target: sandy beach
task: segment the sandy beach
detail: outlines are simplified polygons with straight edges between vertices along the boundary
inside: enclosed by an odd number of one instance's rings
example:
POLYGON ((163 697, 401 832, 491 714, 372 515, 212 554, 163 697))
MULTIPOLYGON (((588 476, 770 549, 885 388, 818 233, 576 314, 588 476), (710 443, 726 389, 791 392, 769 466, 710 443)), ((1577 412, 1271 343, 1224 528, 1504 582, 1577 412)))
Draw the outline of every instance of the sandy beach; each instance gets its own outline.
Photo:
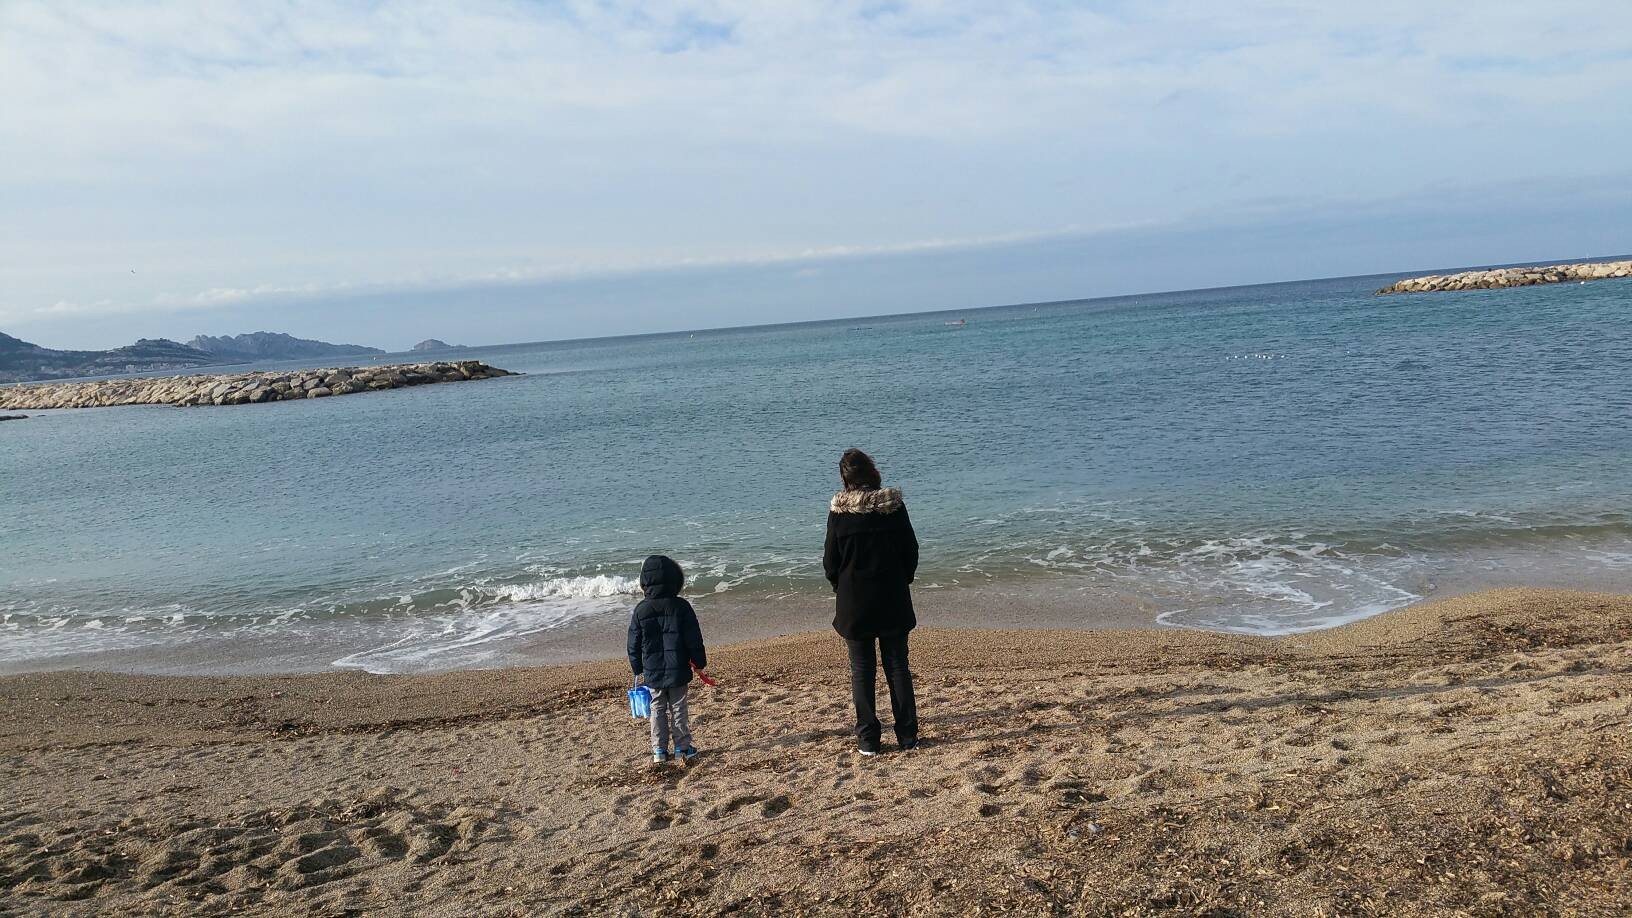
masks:
POLYGON ((842 645, 829 633, 781 637, 714 649, 718 688, 696 688, 692 715, 703 755, 689 767, 649 765, 643 723, 627 717, 622 662, 391 677, 344 672, 302 676, 188 677, 62 672, 0 678, 0 914, 502 914, 793 914, 1374 915, 1623 915, 1632 903, 1632 596, 1504 589, 1414 607, 1334 630, 1273 639, 1173 630, 1029 631, 921 629, 913 645, 925 741, 919 750, 863 759, 853 752, 842 645))

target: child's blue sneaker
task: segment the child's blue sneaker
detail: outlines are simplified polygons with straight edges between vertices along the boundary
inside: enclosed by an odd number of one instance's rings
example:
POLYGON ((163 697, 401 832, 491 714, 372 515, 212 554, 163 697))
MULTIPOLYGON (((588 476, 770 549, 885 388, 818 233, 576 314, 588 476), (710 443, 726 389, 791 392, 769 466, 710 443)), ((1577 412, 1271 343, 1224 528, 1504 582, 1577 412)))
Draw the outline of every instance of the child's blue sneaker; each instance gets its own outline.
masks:
POLYGON ((677 758, 688 761, 698 756, 699 752, 696 748, 688 746, 677 750, 675 754, 677 758))
POLYGON ((662 750, 653 750, 653 764, 658 765, 665 764, 669 759, 668 753, 662 750))

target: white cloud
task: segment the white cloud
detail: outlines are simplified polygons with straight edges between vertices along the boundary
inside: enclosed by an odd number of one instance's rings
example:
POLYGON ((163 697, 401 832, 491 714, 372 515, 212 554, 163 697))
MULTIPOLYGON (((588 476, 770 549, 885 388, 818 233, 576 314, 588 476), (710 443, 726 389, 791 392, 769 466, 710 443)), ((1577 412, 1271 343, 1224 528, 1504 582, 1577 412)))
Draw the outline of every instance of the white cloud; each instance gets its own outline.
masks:
POLYGON ((129 310, 191 308, 314 292, 546 277, 682 264, 753 263, 1047 234, 1065 227, 1170 222, 1268 199, 1372 199, 1450 183, 1482 184, 1618 172, 1632 133, 1621 109, 1632 82, 1632 33, 1607 26, 1625 15, 1621 3, 1568 0, 1544 5, 1441 2, 1054 3, 465 3, 97 3, 11 1, 0 6, 0 318, 71 301, 129 310))
MULTIPOLYGON (((147 313, 171 313, 218 309, 271 300, 305 300, 385 293, 437 291, 613 277, 696 269, 749 268, 787 264, 796 266, 792 276, 803 278, 820 277, 822 261, 912 254, 1044 241, 1082 235, 1081 227, 1066 227, 1049 232, 1015 233, 979 237, 928 239, 888 245, 814 247, 737 256, 687 257, 568 264, 556 263, 515 265, 478 273, 437 276, 394 276, 365 281, 294 284, 261 284, 250 287, 214 287, 189 293, 161 292, 149 299, 137 301, 102 299, 90 302, 60 300, 37 308, 0 302, 0 321, 32 321, 44 317, 93 317, 147 313)), ((1099 233, 1142 228, 1132 225, 1099 228, 1099 233)))

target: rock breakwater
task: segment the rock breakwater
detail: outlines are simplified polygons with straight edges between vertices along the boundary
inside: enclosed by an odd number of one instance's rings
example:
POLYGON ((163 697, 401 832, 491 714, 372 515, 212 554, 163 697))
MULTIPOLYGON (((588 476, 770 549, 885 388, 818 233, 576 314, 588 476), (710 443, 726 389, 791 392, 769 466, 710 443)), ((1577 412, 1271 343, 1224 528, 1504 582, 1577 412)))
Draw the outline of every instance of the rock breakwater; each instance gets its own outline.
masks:
POLYGON ((1483 270, 1444 275, 1429 275, 1404 279, 1378 290, 1377 295, 1518 287, 1556 283, 1632 277, 1632 261, 1611 262, 1583 263, 1483 270))
POLYGON ((43 409, 148 405, 196 406, 201 405, 237 405, 334 396, 436 383, 494 378, 516 374, 476 361, 458 361, 366 367, 334 368, 281 372, 254 372, 223 375, 192 375, 155 378, 122 378, 87 382, 34 384, 0 388, 0 409, 43 409))

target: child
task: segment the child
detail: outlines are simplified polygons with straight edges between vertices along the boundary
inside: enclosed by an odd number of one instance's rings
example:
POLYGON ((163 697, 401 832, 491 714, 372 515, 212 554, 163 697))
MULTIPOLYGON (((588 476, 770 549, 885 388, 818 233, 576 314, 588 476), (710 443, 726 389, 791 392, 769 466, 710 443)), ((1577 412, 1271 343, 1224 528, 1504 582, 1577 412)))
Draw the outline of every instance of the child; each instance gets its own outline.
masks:
POLYGON ((706 653, 697 617, 691 605, 678 595, 684 580, 680 566, 668 556, 655 555, 645 558, 639 581, 646 598, 635 607, 628 632, 627 647, 629 661, 636 679, 642 678, 651 692, 650 725, 654 765, 669 761, 669 742, 672 734, 675 760, 689 761, 698 754, 691 736, 686 694, 694 666, 699 672, 707 667, 706 653))

